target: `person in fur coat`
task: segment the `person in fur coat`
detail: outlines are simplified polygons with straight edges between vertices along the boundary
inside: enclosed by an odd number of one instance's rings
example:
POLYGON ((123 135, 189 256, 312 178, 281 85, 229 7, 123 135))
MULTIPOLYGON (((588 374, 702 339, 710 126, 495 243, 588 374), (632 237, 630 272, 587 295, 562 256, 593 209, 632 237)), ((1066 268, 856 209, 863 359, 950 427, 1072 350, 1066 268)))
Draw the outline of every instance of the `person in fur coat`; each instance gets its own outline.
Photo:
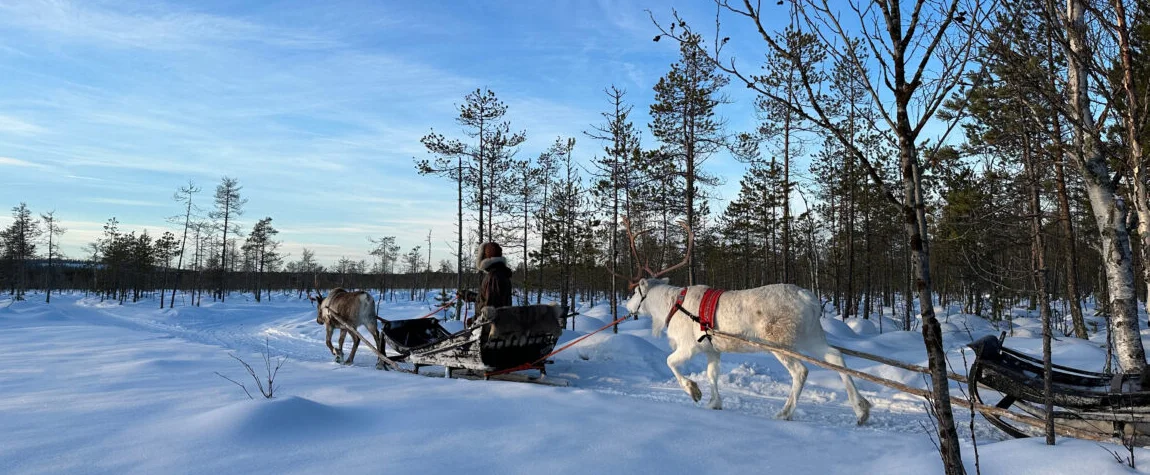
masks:
POLYGON ((512 305, 512 286, 511 282, 512 270, 508 267, 500 246, 492 241, 481 245, 478 250, 477 257, 477 268, 485 273, 478 292, 475 315, 481 315, 484 308, 489 306, 497 308, 512 305))

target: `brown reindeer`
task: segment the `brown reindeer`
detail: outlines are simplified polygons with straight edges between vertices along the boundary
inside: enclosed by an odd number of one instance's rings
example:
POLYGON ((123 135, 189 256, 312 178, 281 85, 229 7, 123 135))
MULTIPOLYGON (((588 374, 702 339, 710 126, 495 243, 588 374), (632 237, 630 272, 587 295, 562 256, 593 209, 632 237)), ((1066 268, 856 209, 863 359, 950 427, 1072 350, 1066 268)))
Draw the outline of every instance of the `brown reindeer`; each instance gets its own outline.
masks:
MULTIPOLYGON (((343 345, 348 332, 342 325, 355 329, 361 326, 366 327, 374 339, 375 346, 382 351, 381 338, 377 325, 377 317, 374 300, 369 293, 362 291, 350 291, 340 288, 335 288, 327 296, 317 293, 316 297, 308 294, 309 300, 317 303, 317 323, 325 327, 325 342, 337 362, 352 366, 360 341, 359 337, 352 335, 353 345, 349 356, 345 362, 343 359, 343 345), (340 330, 338 350, 332 345, 332 332, 337 326, 340 330)), ((383 369, 383 360, 378 359, 376 369, 383 369)))

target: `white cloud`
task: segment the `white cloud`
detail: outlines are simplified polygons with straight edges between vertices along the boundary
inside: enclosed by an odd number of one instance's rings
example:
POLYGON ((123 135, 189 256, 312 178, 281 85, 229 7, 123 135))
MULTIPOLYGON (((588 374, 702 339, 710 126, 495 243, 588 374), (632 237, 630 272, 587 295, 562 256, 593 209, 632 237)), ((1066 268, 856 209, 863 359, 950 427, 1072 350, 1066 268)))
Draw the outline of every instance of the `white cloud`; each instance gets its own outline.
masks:
POLYGON ((0 156, 0 167, 21 167, 45 169, 50 168, 48 165, 26 161, 9 157, 4 157, 0 156))
POLYGON ((237 19, 184 10, 162 10, 156 7, 139 6, 131 9, 94 9, 91 2, 75 2, 67 0, 42 0, 0 3, 0 25, 9 25, 28 30, 47 33, 59 38, 70 38, 114 46, 160 50, 176 50, 202 47, 213 43, 236 42, 250 42, 304 48, 330 47, 334 45, 333 41, 308 32, 288 31, 237 19))
POLYGON ((91 203, 113 204, 127 206, 138 206, 151 207, 170 206, 170 203, 159 203, 152 201, 108 198, 91 198, 84 200, 91 203))
POLYGON ((0 134, 5 133, 19 135, 36 135, 44 133, 46 129, 30 122, 15 117, 4 115, 0 115, 0 134))

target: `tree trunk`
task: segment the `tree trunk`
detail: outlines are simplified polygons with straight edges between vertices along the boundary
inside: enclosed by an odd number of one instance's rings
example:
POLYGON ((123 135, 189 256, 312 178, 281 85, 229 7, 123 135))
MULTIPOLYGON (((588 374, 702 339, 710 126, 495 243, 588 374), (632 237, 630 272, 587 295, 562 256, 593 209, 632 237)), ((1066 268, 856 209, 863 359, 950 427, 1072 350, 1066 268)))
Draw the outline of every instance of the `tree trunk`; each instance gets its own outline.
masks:
POLYGON ((55 221, 53 220, 47 223, 49 239, 48 244, 48 263, 46 287, 46 298, 45 302, 46 304, 50 303, 50 298, 52 291, 53 257, 54 257, 53 248, 53 242, 55 221))
POLYGON ((1074 333, 1077 338, 1087 339, 1088 335, 1081 307, 1081 293, 1078 282, 1078 267, 1077 244, 1073 223, 1071 219, 1069 199, 1064 170, 1065 150, 1061 139, 1062 135, 1059 117, 1053 119, 1056 154, 1053 158, 1059 210, 1059 224, 1066 239, 1066 250, 1064 258, 1066 270, 1065 275, 1066 299, 1069 304, 1074 333))
MULTIPOLYGON (((790 226, 791 228, 790 197, 791 127, 792 115, 788 109, 784 117, 783 176, 783 227, 782 231, 783 271, 783 283, 792 283, 792 258, 790 226)), ((788 97, 793 103, 794 99, 792 87, 788 87, 788 97)), ((788 85, 790 80, 792 76, 788 75, 788 85)))
POLYGON ((958 436, 951 406, 947 364, 940 324, 934 314, 931 278, 929 238, 926 232, 926 217, 925 202, 916 150, 906 108, 906 102, 900 101, 897 112, 900 158, 903 186, 903 206, 906 219, 905 227, 908 234, 912 266, 914 271, 922 321, 922 331, 927 352, 932 388, 932 409, 937 419, 939 450, 947 475, 964 474, 958 436))
POLYGON ((1046 414, 1045 423, 1046 445, 1055 445, 1054 418, 1054 411, 1052 395, 1051 314, 1049 299, 1048 278, 1045 260, 1045 244, 1042 232, 1042 212, 1040 203, 1039 180, 1032 148, 1025 132, 1023 132, 1023 162, 1028 180, 1028 198, 1031 220, 1033 280, 1038 299, 1038 307, 1042 323, 1043 361, 1044 400, 1046 414))
POLYGON ((1068 35, 1070 52, 1067 71, 1071 109, 1074 118, 1076 150, 1080 155, 1077 160, 1101 237, 1103 263, 1105 267, 1111 307, 1111 329, 1119 362, 1124 372, 1139 372, 1146 366, 1145 353, 1141 342, 1138 325, 1131 246, 1126 224, 1126 206, 1115 194, 1115 189, 1091 109, 1085 60, 1091 55, 1086 44, 1083 0, 1069 0, 1067 16, 1070 22, 1068 35))
POLYGON ((1138 96, 1133 76, 1135 67, 1132 56, 1129 33, 1126 23, 1126 12, 1123 0, 1113 0, 1115 11, 1115 28, 1118 37, 1121 62, 1122 86, 1126 104, 1122 115, 1126 133, 1129 151, 1128 161, 1132 175, 1131 182, 1138 222, 1137 228, 1140 241, 1140 247, 1144 283, 1147 287, 1147 311, 1150 312, 1150 202, 1148 198, 1146 180, 1147 176, 1142 145, 1139 135, 1139 118, 1147 106, 1138 96))

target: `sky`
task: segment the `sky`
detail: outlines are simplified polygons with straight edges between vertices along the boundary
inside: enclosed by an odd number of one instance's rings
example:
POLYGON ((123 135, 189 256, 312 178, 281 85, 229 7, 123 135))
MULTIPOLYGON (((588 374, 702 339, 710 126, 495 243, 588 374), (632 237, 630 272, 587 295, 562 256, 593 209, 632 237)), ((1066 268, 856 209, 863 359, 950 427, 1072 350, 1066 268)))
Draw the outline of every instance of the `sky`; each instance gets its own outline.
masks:
MULTIPOLYGON (((269 1, 126 2, 95 0, 0 0, 0 187, 0 205, 7 209, 25 201, 35 214, 53 210, 66 229, 61 250, 71 257, 83 257, 82 247, 100 237, 104 221, 116 216, 123 231, 179 231, 166 220, 183 210, 171 195, 191 180, 203 189, 195 202, 206 210, 222 175, 238 179, 247 202, 240 224, 245 230, 261 218, 270 215, 291 261, 306 246, 323 262, 367 258, 370 237, 395 236, 404 250, 425 243, 430 230, 434 261, 450 258, 454 248, 455 187, 444 178, 417 175, 413 159, 430 158, 418 140, 432 129, 450 136, 463 136, 454 119, 465 93, 488 86, 508 105, 511 127, 528 132, 520 156, 536 156, 560 136, 577 138, 576 158, 587 161, 603 148, 585 135, 608 108, 604 88, 613 84, 626 90, 646 147, 655 146, 647 127, 653 86, 679 54, 673 41, 652 42, 657 31, 646 10, 669 23, 672 7, 706 31, 714 22, 714 4, 701 1, 501 1, 467 2, 269 1)), ((751 129, 755 122, 752 99, 743 87, 730 87, 731 103, 720 109, 732 132, 751 129)), ((716 191, 720 203, 733 198, 746 165, 720 153, 703 166, 726 182, 716 191)), ((729 47, 744 58, 763 54, 752 32, 723 26, 736 38, 729 47)), ((0 226, 12 221, 5 211, 0 226)))

